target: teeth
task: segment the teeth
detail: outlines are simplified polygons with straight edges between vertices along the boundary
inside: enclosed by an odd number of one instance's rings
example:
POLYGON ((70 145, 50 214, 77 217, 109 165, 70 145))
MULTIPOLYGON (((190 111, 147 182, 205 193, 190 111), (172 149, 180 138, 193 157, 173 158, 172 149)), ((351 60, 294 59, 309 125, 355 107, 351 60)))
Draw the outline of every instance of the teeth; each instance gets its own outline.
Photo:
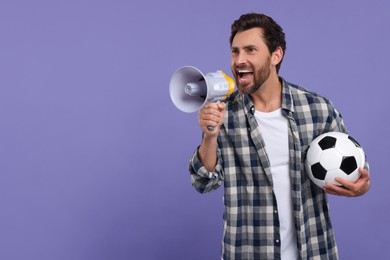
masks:
POLYGON ((240 70, 237 72, 242 73, 251 73, 254 71, 250 70, 240 70))

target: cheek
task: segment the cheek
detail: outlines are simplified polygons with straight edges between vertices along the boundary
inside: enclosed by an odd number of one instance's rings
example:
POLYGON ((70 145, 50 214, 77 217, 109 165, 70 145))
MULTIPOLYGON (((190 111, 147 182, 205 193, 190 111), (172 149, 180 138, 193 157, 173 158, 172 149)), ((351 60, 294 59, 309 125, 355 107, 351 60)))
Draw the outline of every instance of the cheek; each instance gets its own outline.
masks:
POLYGON ((236 63, 234 58, 231 58, 230 63, 232 69, 234 69, 236 63))
POLYGON ((232 59, 231 61, 231 65, 230 63, 232 75, 235 76, 235 63, 232 59))

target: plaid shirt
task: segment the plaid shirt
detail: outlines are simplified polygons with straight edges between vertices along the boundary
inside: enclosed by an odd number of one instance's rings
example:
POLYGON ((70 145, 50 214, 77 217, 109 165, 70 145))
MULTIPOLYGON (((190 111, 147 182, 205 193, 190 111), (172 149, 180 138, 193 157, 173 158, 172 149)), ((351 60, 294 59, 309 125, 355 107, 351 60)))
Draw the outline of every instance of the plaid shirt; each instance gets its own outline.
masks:
MULTIPOLYGON (((190 162, 190 171, 194 188, 201 193, 205 193, 215 190, 224 182, 224 231, 222 245, 222 259, 281 259, 280 228, 276 200, 273 190, 273 182, 264 142, 254 115, 255 110, 253 104, 248 96, 235 91, 226 101, 227 107, 225 118, 218 137, 217 164, 213 172, 208 172, 200 161, 196 150, 190 162)), ((311 141, 323 132, 336 131, 348 133, 341 116, 328 99, 282 80, 282 113, 288 119, 289 135, 290 178, 291 178, 293 210, 297 239, 297 245, 300 259, 338 259, 338 252, 328 210, 328 204, 326 194, 322 189, 313 184, 305 172, 304 165, 305 153, 311 141)))

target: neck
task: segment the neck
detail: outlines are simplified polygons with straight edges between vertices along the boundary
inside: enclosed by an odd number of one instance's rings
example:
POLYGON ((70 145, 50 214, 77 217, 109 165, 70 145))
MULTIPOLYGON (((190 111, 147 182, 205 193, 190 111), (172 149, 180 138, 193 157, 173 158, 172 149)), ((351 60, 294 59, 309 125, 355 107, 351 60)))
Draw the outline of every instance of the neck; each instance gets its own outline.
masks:
POLYGON ((256 110, 263 112, 271 112, 281 107, 282 101, 282 85, 277 74, 273 72, 264 84, 254 93, 250 95, 252 101, 254 105, 256 110))

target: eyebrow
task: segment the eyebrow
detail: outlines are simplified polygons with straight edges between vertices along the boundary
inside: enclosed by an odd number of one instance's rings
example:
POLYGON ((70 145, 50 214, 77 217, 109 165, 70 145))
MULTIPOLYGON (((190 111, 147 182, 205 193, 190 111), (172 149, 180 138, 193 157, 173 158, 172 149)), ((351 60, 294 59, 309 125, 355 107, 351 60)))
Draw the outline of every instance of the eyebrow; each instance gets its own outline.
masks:
MULTIPOLYGON (((247 49, 254 48, 258 49, 258 46, 254 45, 248 45, 244 46, 240 49, 247 49)), ((231 50, 236 50, 241 48, 235 46, 231 46, 231 50)))

